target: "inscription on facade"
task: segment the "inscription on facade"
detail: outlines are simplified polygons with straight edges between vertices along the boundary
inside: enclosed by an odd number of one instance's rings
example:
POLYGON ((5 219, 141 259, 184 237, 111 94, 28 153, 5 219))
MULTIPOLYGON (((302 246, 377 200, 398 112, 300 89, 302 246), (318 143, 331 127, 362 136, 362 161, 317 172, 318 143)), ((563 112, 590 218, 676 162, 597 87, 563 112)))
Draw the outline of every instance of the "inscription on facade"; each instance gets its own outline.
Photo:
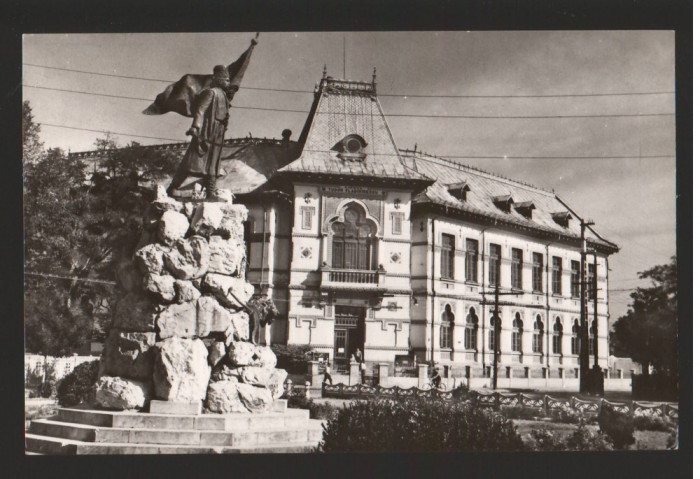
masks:
POLYGON ((321 192, 327 196, 337 196, 372 199, 381 199, 386 196, 386 192, 378 189, 356 186, 338 186, 334 185, 332 186, 325 186, 321 187, 321 192))

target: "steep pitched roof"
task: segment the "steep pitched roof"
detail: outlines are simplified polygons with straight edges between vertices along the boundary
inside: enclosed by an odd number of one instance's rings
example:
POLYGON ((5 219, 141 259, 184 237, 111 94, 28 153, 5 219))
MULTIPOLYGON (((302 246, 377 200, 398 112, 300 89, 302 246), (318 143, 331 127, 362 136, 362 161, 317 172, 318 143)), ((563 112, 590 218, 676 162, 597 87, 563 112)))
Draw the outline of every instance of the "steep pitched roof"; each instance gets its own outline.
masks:
MULTIPOLYGON (((571 240, 580 238, 580 227, 578 221, 572 221, 566 226, 554 220, 558 213, 569 212, 575 218, 580 218, 555 193, 513 180, 502 177, 444 159, 419 152, 401 150, 407 166, 424 175, 434 178, 435 182, 415 197, 414 205, 425 205, 429 204, 446 206, 455 210, 498 222, 529 230, 537 230, 571 240), (534 208, 530 207, 531 219, 514 208, 505 211, 498 206, 498 201, 510 197, 517 204, 530 203, 534 208), (458 183, 466 184, 469 189, 466 202, 457 198, 448 191, 458 183)), ((617 245, 603 238, 589 226, 587 236, 592 242, 610 252, 619 251, 617 245)))
POLYGON ((300 137, 301 151, 299 158, 279 170, 281 174, 288 173, 304 173, 352 177, 368 177, 392 179, 430 181, 424 176, 405 167, 404 163, 392 136, 376 95, 375 84, 369 83, 335 79, 328 77, 323 78, 315 94, 314 102, 305 126, 300 137), (366 141, 367 145, 364 149, 365 158, 361 160, 344 159, 338 152, 332 149, 338 142, 353 134, 358 135, 366 141))

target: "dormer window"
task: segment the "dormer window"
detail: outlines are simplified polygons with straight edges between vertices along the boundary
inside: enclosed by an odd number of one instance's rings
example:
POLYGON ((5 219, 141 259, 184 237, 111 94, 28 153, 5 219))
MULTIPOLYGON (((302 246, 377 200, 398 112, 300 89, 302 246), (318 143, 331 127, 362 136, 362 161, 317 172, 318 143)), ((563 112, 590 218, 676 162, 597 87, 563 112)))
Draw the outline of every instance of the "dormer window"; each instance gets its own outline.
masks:
POLYGON ((510 194, 498 196, 493 197, 493 201, 496 206, 503 211, 507 213, 511 213, 511 206, 515 203, 510 194))
POLYGON ((467 195, 470 190, 469 186, 465 183, 455 183, 446 185, 446 187, 449 193, 458 200, 466 202, 467 200, 467 195))
POLYGON ((331 149, 338 152, 338 156, 344 160, 359 161, 363 161, 366 156, 364 150, 368 143, 360 136, 356 134, 350 134, 335 144, 331 149))
POLYGON ((514 203, 514 206, 517 212, 528 219, 532 219, 532 212, 535 208, 533 201, 527 201, 523 202, 514 203))
POLYGON ((562 212, 558 212, 552 213, 552 217, 555 222, 559 225, 565 228, 569 228, 569 220, 572 219, 572 215, 567 211, 562 212))

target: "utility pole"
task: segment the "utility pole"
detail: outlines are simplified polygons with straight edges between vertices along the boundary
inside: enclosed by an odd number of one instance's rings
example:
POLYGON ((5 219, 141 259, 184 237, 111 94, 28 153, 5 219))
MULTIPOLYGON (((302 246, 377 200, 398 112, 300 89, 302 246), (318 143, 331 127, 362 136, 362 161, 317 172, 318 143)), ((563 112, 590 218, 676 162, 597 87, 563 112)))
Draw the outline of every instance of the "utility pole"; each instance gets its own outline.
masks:
POLYGON ((593 316, 594 358, 594 367, 590 370, 587 384, 589 393, 602 396, 604 393, 604 373, 599 365, 598 336, 598 323, 597 306, 598 300, 597 263, 597 252, 594 250, 594 268, 591 287, 591 295, 593 299, 593 316))
POLYGON ((593 353, 594 357, 594 368, 599 368, 598 359, 598 328, 597 305, 598 294, 597 269, 597 255, 594 251, 594 269, 593 276, 591 279, 591 286, 593 301, 593 318, 594 349, 593 353))
POLYGON ((493 390, 497 389, 498 375, 498 360, 500 352, 501 321, 499 311, 499 296, 510 295, 519 296, 523 293, 517 292, 500 292, 500 258, 498 258, 495 274, 495 290, 492 292, 488 292, 484 291, 484 296, 494 294, 494 349, 494 356, 493 365, 494 369, 493 376, 493 390))
POLYGON ((580 283, 581 292, 580 296, 581 302, 580 308, 581 324, 581 345, 579 355, 579 364, 580 368, 579 381, 580 384, 579 389, 582 394, 588 392, 589 362, 588 331, 587 308, 588 301, 586 295, 586 276, 587 268, 586 264, 587 252, 587 245, 585 235, 585 231, 586 227, 595 224, 591 221, 587 222, 582 218, 580 223, 581 227, 581 284, 580 283))

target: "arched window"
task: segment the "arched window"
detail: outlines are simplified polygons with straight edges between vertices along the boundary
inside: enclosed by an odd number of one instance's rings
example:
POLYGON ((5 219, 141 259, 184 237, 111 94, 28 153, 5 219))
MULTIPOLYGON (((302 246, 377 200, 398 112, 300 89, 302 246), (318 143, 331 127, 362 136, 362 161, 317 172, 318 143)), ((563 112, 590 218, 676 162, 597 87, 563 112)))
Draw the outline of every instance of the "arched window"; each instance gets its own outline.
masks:
POLYGON ((515 318, 513 321, 512 339, 511 350, 515 352, 522 352, 522 343, 523 323, 519 313, 516 313, 515 318))
POLYGON ((553 329, 553 354, 562 354, 562 345, 563 327, 560 318, 556 317, 555 323, 553 329))
POLYGON ((478 323, 478 319, 476 315, 475 309, 472 307, 467 315, 466 321, 465 338, 465 348, 469 350, 477 350, 477 339, 478 323))
POLYGON ((330 228, 333 234, 332 249, 332 267, 336 269, 350 269, 367 270, 376 268, 375 252, 376 228, 372 222, 367 220, 365 212, 359 205, 351 204, 345 210, 342 220, 335 221, 330 228))
POLYGON ((589 352, 588 350, 589 355, 594 355, 595 345, 595 339, 594 335, 595 327, 594 322, 595 324, 595 320, 591 320, 591 325, 589 329, 589 339, 588 337, 589 345, 589 352))
POLYGON ((488 344, 489 342, 489 349, 492 351, 496 350, 495 349, 495 318, 492 316, 490 319, 489 339, 488 344))
POLYGON ((539 314, 537 316, 534 325, 533 340, 533 344, 532 348, 533 352, 538 353, 543 353, 544 325, 539 314))
POLYGON ((571 349, 573 355, 579 355, 581 346, 581 340, 579 336, 580 328, 579 324, 578 319, 575 319, 572 328, 571 349))
POLYGON ((440 332, 440 349, 453 349, 453 337, 454 319, 454 315, 451 310, 451 306, 448 304, 442 314, 442 318, 440 332))

